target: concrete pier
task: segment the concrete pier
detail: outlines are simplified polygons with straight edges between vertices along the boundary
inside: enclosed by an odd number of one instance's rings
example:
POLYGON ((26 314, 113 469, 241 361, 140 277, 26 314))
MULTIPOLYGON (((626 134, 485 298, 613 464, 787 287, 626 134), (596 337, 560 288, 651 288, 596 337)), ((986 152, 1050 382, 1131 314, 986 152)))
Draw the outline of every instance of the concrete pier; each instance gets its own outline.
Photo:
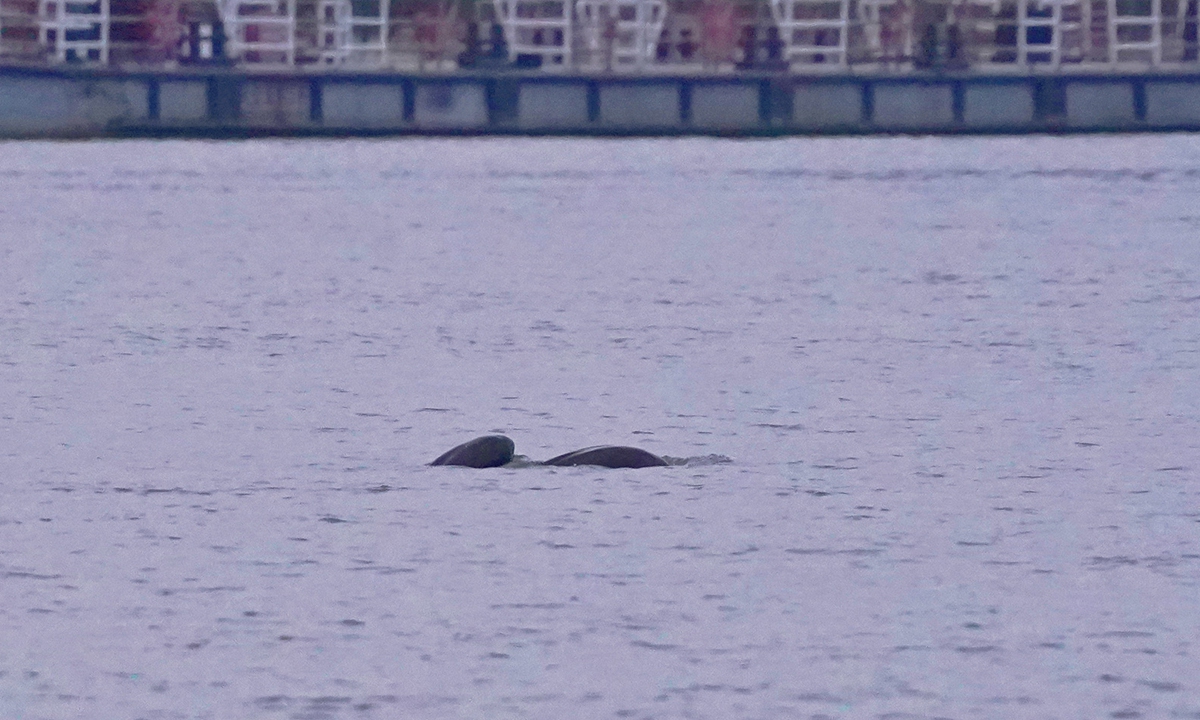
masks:
POLYGON ((749 74, 710 76, 602 76, 504 73, 430 76, 371 73, 252 73, 227 70, 152 72, 0 67, 0 137, 204 136, 427 134, 729 135, 738 136, 900 133, 926 134, 1200 130, 1200 73, 1028 75, 921 74, 812 76, 749 74))

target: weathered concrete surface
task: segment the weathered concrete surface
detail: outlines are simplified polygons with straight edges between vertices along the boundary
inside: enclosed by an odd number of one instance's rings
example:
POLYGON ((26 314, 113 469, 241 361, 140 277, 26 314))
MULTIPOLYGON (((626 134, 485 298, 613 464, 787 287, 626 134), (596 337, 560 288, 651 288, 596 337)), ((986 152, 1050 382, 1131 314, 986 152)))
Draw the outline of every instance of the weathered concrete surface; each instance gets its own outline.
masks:
POLYGON ((311 97, 311 84, 306 80, 298 80, 265 78, 245 81, 241 89, 241 120, 248 125, 259 127, 275 127, 286 128, 307 125, 310 121, 311 97))
POLYGON ((1135 125, 1135 114, 1132 82, 1124 81, 1076 81, 1066 84, 1066 117, 1068 125, 1075 128, 1111 129, 1135 125))
POLYGON ((1200 83, 1161 81, 1146 84, 1146 121, 1149 125, 1173 127, 1186 126, 1195 127, 1200 125, 1200 83))
POLYGON ((200 80, 164 80, 159 83, 159 117, 164 121, 199 121, 205 119, 208 113, 207 82, 201 78, 200 80))
POLYGON ((400 83, 366 83, 337 81, 325 83, 322 87, 322 120, 326 127, 352 129, 358 127, 373 129, 399 127, 404 124, 404 89, 400 83))
POLYGON ((914 130, 930 130, 950 127, 954 125, 953 88, 948 84, 889 83, 878 83, 874 88, 874 101, 873 124, 881 129, 914 130))
POLYGON ((343 132, 556 132, 593 134, 705 132, 728 133, 1014 132, 1200 129, 1200 73, 1167 75, 900 75, 844 77, 730 76, 677 77, 581 76, 546 77, 506 73, 439 77, 369 74, 237 73, 224 68, 135 73, 103 70, 0 67, 0 137, 101 136, 116 133, 178 132, 201 135, 343 132))
POLYGON ((522 128, 533 129, 557 129, 586 127, 589 123, 588 102, 588 86, 580 82, 529 82, 521 85, 519 91, 517 124, 522 128))
POLYGON ((482 82, 462 81, 433 81, 416 83, 413 123, 416 127, 434 129, 474 129, 486 126, 489 121, 485 87, 482 82))
POLYGON ((797 85, 794 89, 792 108, 792 124, 798 129, 808 131, 839 130, 861 126, 862 110, 862 87, 856 83, 815 83, 797 85))
POLYGON ((968 84, 964 89, 963 124, 970 128, 989 129, 1026 127, 1034 120, 1034 99, 1032 86, 1027 83, 987 83, 968 84))
POLYGON ((600 123, 608 128, 617 129, 632 129, 675 128, 681 125, 680 98, 680 86, 679 82, 649 81, 635 83, 624 81, 600 85, 600 123))
POLYGON ((698 128, 720 130, 731 130, 757 127, 759 123, 759 86, 755 83, 696 83, 692 85, 691 108, 691 121, 693 126, 698 128))
POLYGON ((44 76, 0 76, 0 133, 16 136, 30 135, 101 134, 112 125, 145 119, 148 115, 148 91, 145 82, 107 78, 79 78, 44 76))

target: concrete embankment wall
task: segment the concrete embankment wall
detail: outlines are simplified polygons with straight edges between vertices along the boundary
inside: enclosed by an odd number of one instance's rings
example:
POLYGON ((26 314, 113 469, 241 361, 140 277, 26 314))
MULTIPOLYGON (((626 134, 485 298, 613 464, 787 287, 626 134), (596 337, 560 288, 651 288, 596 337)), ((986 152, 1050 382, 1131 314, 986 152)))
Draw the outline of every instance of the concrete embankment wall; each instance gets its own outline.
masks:
POLYGON ((132 73, 0 67, 0 137, 85 137, 174 134, 204 136, 281 134, 527 133, 536 134, 726 134, 957 133, 1200 130, 1200 74, 978 75, 644 77, 640 78, 498 74, 442 76, 363 74, 254 74, 229 71, 132 73))

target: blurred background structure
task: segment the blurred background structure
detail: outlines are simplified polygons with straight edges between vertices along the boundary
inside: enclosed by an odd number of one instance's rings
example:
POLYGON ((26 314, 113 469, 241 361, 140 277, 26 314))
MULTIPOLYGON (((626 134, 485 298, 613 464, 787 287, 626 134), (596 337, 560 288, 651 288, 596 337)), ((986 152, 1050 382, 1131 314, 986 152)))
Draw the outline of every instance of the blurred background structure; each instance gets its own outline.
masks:
POLYGON ((1011 72, 1015 69, 1056 72, 1179 68, 1197 65, 1197 0, 0 0, 0 61, 9 64, 87 64, 125 68, 224 65, 268 69, 449 72, 463 68, 647 74, 770 72, 807 74, 938 69, 1011 72))

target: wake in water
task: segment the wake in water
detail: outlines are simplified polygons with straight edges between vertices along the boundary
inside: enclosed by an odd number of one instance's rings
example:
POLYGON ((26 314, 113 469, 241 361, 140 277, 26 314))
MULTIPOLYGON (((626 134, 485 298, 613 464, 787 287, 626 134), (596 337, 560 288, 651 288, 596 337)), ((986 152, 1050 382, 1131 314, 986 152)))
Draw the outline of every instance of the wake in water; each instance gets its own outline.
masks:
POLYGON ((701 456, 685 457, 662 456, 663 460, 669 465, 674 466, 683 466, 694 467, 729 464, 733 463, 733 459, 725 455, 719 454, 709 454, 701 456))
MULTIPOLYGON (((660 456, 667 466, 696 467, 730 464, 734 462, 732 458, 721 454, 708 454, 708 455, 688 457, 679 457, 666 455, 660 456)), ((511 468, 547 467, 546 463, 534 460, 524 455, 515 455, 513 459, 502 467, 511 468)))

